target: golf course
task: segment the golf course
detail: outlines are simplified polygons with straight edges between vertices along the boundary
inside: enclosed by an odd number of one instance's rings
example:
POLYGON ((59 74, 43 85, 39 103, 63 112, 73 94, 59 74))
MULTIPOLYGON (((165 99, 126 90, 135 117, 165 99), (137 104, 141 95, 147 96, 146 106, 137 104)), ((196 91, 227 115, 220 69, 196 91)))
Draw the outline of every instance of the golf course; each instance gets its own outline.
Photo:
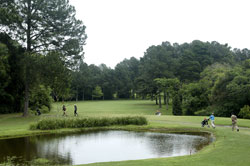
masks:
POLYGON ((96 166, 102 165, 109 166, 158 166, 211 166, 248 166, 250 162, 250 152, 249 148, 250 142, 250 120, 238 119, 238 124, 240 128, 240 132, 232 131, 231 126, 231 121, 230 117, 215 117, 215 122, 216 128, 201 127, 201 121, 205 118, 202 116, 175 116, 171 115, 171 106, 167 112, 164 108, 161 109, 162 115, 158 116, 154 115, 158 107, 153 101, 147 100, 115 100, 111 101, 89 101, 57 103, 53 103, 53 107, 50 113, 37 116, 33 114, 27 117, 21 117, 21 114, 10 114, 0 115, 0 139, 4 139, 22 137, 35 135, 58 134, 68 134, 72 133, 83 132, 86 130, 102 129, 134 131, 150 131, 164 133, 178 133, 182 132, 186 133, 201 132, 208 132, 212 134, 215 140, 197 153, 178 157, 156 158, 151 159, 109 162, 86 164, 96 166), (106 117, 126 117, 141 116, 146 118, 149 124, 145 125, 128 125, 122 126, 118 125, 106 127, 78 128, 73 129, 67 128, 52 130, 30 130, 30 125, 42 119, 51 118, 62 118, 63 111, 61 108, 62 104, 65 104, 67 108, 67 116, 63 118, 106 117), (78 105, 78 117, 74 117, 74 104, 78 105))
POLYGON ((104 1, 74 0, 0 0, 0 166, 67 166, 71 165, 110 166, 250 166, 250 38, 248 18, 250 1, 192 1, 150 0, 144 1, 110 0, 104 1))

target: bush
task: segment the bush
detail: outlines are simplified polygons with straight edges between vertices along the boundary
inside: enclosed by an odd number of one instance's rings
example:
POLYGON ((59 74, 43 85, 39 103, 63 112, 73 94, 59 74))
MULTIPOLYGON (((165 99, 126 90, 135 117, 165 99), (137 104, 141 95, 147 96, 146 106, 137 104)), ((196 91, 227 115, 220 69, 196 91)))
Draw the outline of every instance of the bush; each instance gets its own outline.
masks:
POLYGON ((43 119, 39 121, 36 123, 30 125, 30 129, 33 130, 37 129, 44 130, 48 130, 64 128, 75 128, 94 127, 101 127, 115 125, 145 125, 148 123, 146 118, 145 117, 141 117, 137 116, 135 117, 119 117, 109 118, 105 117, 101 118, 51 118, 43 119))
POLYGON ((244 119, 250 119, 250 107, 247 105, 246 105, 242 108, 241 109, 239 113, 239 117, 243 118, 244 119))
POLYGON ((31 91, 31 94, 29 106, 31 110, 36 111, 36 109, 41 109, 39 110, 43 113, 48 113, 50 111, 51 107, 52 99, 50 95, 51 91, 51 89, 49 88, 47 88, 43 85, 39 85, 31 91))
POLYGON ((40 158, 34 159, 30 161, 26 161, 22 163, 18 163, 17 161, 18 157, 14 156, 7 156, 6 162, 5 160, 3 163, 0 163, 0 166, 31 166, 29 165, 36 166, 45 166, 52 165, 54 164, 50 161, 44 158, 40 158))
POLYGON ((44 105, 42 106, 41 107, 41 111, 40 109, 41 113, 49 113, 50 112, 50 108, 44 105))

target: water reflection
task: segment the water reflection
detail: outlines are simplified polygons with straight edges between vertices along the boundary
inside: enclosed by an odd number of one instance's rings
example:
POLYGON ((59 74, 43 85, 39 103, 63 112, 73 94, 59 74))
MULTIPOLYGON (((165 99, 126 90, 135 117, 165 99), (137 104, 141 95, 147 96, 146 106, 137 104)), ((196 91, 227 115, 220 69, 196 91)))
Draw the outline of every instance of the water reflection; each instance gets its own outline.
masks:
MULTIPOLYGON (((35 158, 45 158, 50 160, 57 164, 65 164, 69 165, 76 164, 81 164, 97 162, 117 161, 164 157, 186 155, 190 153, 190 150, 193 153, 209 143, 209 139, 205 137, 194 135, 173 134, 146 132, 116 131, 101 131, 97 132, 93 132, 81 134, 65 135, 49 135, 29 137, 12 139, 0 140, 0 162, 2 162, 6 156, 17 156, 25 161, 29 161, 35 158)), ((18 162, 22 162, 20 159, 18 162)))

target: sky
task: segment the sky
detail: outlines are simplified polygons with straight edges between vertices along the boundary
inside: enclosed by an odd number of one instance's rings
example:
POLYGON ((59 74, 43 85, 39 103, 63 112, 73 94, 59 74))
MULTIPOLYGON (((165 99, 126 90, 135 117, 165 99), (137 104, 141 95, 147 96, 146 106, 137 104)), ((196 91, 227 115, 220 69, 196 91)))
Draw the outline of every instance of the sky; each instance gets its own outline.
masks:
POLYGON ((204 42, 216 41, 222 44, 227 44, 233 48, 250 48, 250 22, 249 20, 250 12, 249 8, 250 4, 250 0, 69 0, 71 5, 75 6, 76 12, 76 18, 82 20, 86 28, 87 39, 84 48, 84 60, 88 65, 92 64, 99 65, 103 63, 112 68, 125 59, 129 59, 132 57, 139 58, 144 56, 144 54, 149 47, 153 45, 158 45, 165 41, 182 44, 186 42, 190 43, 194 40, 200 40, 204 42))

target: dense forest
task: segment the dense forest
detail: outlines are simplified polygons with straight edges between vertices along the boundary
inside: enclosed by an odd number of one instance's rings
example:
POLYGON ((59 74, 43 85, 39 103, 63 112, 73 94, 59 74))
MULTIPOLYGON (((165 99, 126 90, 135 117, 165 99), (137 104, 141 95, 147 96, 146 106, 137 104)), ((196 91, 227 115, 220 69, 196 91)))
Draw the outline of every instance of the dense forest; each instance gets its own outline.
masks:
POLYGON ((139 59, 133 58, 125 59, 112 69, 104 64, 98 66, 85 64, 83 57, 84 53, 83 48, 87 37, 83 23, 75 18, 75 9, 65 0, 44 1, 40 0, 1 0, 0 9, 0 113, 23 112, 26 117, 29 111, 39 108, 45 112, 50 110, 52 101, 87 100, 142 99, 154 100, 162 111, 170 109, 168 104, 172 104, 172 111, 174 115, 206 115, 213 112, 218 116, 228 116, 233 112, 241 118, 250 118, 250 49, 233 49, 229 45, 216 42, 204 42, 196 40, 190 43, 178 44, 165 41, 160 45, 149 46, 145 51, 144 56, 139 59))

